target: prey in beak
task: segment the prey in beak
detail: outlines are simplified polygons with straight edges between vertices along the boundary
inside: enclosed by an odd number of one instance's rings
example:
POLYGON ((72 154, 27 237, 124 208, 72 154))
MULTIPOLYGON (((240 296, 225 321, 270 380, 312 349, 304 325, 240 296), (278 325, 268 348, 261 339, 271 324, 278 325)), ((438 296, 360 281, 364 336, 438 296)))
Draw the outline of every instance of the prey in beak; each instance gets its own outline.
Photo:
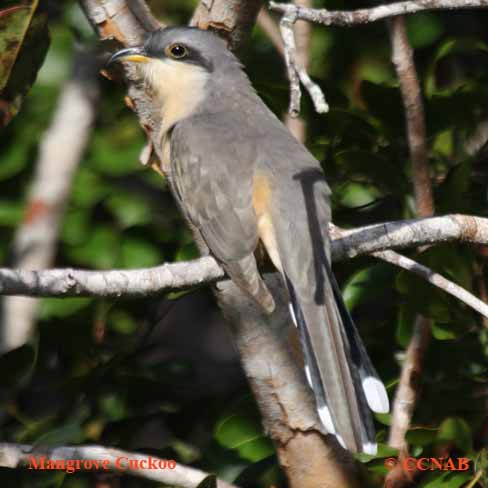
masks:
POLYGON ((126 61, 140 63, 146 63, 150 61, 150 58, 145 51, 144 47, 139 46, 137 47, 125 48, 114 53, 109 60, 107 64, 109 65, 115 62, 126 61))

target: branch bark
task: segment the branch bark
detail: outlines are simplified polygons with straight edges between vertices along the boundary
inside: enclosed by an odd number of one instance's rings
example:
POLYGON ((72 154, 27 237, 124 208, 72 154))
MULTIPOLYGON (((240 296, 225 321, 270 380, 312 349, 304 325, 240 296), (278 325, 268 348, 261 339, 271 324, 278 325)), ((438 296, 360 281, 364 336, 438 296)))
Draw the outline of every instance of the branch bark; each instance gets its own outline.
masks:
POLYGON ((392 50, 392 58, 400 84, 400 88, 405 108, 406 129, 412 169, 412 174, 417 216, 422 217, 427 217, 434 214, 434 207, 429 165, 424 112, 420 86, 413 58, 413 50, 407 36, 405 17, 400 16, 391 20, 389 25, 392 50))
MULTIPOLYGON (((22 225, 17 229, 13 246, 13 267, 32 269, 41 269, 51 266, 54 258, 60 225, 64 212, 66 202, 69 196, 73 177, 86 147, 96 114, 96 104, 99 94, 97 66, 95 66, 93 53, 78 48, 73 61, 73 74, 63 87, 53 119, 42 140, 33 180, 22 225)), ((12 297, 4 299, 3 306, 0 348, 4 352, 24 344, 31 335, 38 309, 38 301, 32 298, 12 297)))
MULTIPOLYGON (((182 289, 218 280, 224 277, 224 273, 214 258, 207 256, 189 262, 171 263, 151 268, 127 270, 92 271, 69 269, 55 269, 35 271, 0 268, 0 294, 53 297, 83 296, 128 298, 151 295, 169 290, 182 289)), ((488 245, 488 218, 460 215, 446 215, 448 216, 383 223, 350 230, 341 229, 340 236, 333 239, 332 246, 332 257, 334 261, 349 259, 354 257, 392 249, 397 249, 454 242, 462 242, 479 245, 488 245)))
POLYGON ((232 50, 236 50, 243 46, 249 37, 257 18, 259 12, 265 0, 200 0, 200 1, 189 24, 199 27, 204 30, 211 28, 227 39, 232 50))
POLYGON ((369 8, 348 11, 335 11, 324 9, 318 9, 298 7, 292 4, 288 4, 269 2, 270 9, 285 14, 292 14, 296 15, 296 19, 304 20, 329 26, 333 25, 338 26, 350 26, 369 23, 405 14, 410 14, 423 11, 434 10, 453 10, 488 7, 488 0, 418 0, 398 2, 369 8))
MULTIPOLYGON (((19 468, 30 464, 32 456, 38 464, 40 456, 44 456, 46 461, 69 460, 96 460, 109 461, 109 469, 117 473, 123 473, 182 488, 194 488, 209 475, 203 471, 177 463, 174 469, 147 469, 140 467, 136 469, 128 465, 128 460, 133 460, 139 462, 148 460, 149 456, 145 455, 97 445, 48 447, 9 443, 0 443, 0 467, 13 468, 19 468), (121 470, 120 463, 127 465, 127 469, 121 470), (122 463, 121 458, 125 458, 122 463)), ((219 479, 216 488, 236 488, 235 486, 219 479)), ((157 463, 163 460, 154 456, 150 456, 157 463)))

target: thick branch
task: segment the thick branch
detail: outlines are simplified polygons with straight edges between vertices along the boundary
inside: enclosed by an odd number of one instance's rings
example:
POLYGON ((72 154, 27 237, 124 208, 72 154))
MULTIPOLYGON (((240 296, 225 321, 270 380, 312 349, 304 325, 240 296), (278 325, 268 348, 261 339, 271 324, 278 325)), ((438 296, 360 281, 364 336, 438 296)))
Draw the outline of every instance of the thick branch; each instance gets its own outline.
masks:
MULTIPOLYGON (((109 469, 117 473, 124 473, 173 486, 184 488, 196 488, 200 482, 206 478, 208 474, 200 470, 177 463, 174 469, 148 469, 143 467, 147 465, 148 455, 95 445, 77 446, 69 446, 47 447, 8 443, 0 443, 0 467, 13 468, 28 466, 33 457, 38 465, 40 456, 44 456, 46 460, 81 460, 100 460, 109 462, 109 469), (127 460, 132 460, 145 463, 142 466, 138 463, 139 469, 130 466, 127 460)), ((237 488, 233 485, 218 479, 217 488, 237 488)), ((165 462, 162 459, 150 456, 159 466, 159 461, 165 462)))
POLYGON ((169 264, 146 269, 98 271, 92 271, 69 269, 57 269, 36 271, 0 269, 0 294, 17 295, 62 297, 73 296, 122 297, 138 297, 156 294, 169 289, 179 289, 197 285, 224 277, 223 271, 212 257, 204 257, 193 261, 169 264))
MULTIPOLYGON (((211 257, 203 257, 192 261, 166 264, 153 268, 129 270, 92 271, 68 269, 58 269, 35 271, 0 268, 0 295, 50 296, 136 297, 159 293, 172 289, 181 289, 217 280, 224 277, 224 273, 216 261, 211 257)), ((384 223, 351 230, 341 230, 341 237, 333 240, 332 247, 332 255, 334 262, 390 249, 402 249, 421 245, 454 242, 464 242, 482 245, 488 245, 488 218, 460 215, 448 215, 448 216, 384 223)))
POLYGON ((221 35, 227 38, 232 49, 235 50, 241 47, 248 38, 257 18, 259 12, 265 0, 201 0, 198 5, 190 22, 190 24, 205 30, 210 28, 215 30, 221 35))
POLYGON ((298 7, 292 4, 287 4, 270 2, 270 9, 280 12, 285 15, 290 14, 296 15, 296 19, 305 20, 326 25, 345 26, 349 26, 369 23, 384 19, 401 15, 430 10, 447 10, 477 8, 488 7, 488 0, 419 0, 417 1, 410 1, 398 2, 365 9, 361 9, 350 11, 335 11, 323 9, 318 9, 298 7))

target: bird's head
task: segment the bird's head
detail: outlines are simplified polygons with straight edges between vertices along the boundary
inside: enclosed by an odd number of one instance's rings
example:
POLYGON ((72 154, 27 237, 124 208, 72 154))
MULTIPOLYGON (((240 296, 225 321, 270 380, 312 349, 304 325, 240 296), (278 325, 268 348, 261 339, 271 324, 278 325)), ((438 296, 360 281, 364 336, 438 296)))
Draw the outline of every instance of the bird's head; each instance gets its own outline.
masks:
POLYGON ((211 32, 189 27, 169 27, 152 32, 143 45, 120 50, 111 57, 109 64, 116 61, 135 63, 139 66, 143 77, 161 101, 165 118, 179 119, 192 113, 208 96, 211 91, 216 92, 220 88, 231 85, 242 74, 241 67, 237 59, 228 49, 224 40, 211 32))

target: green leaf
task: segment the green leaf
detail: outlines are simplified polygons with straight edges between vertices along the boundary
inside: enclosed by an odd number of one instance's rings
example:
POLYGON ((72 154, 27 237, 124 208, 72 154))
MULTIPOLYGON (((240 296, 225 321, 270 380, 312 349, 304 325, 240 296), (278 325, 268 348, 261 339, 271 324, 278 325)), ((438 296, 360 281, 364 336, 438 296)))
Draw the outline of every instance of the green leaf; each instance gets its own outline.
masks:
POLYGON ((457 338, 457 333, 453 329, 451 324, 446 324, 440 323, 436 321, 432 321, 432 334, 435 339, 440 340, 451 340, 457 338))
POLYGON ((125 268, 139 268, 155 266, 162 263, 162 256, 158 248, 145 240, 132 238, 126 238, 121 245, 121 254, 122 266, 125 268))
POLYGON ((255 404, 245 397, 230 414, 226 416, 217 424, 214 435, 215 439, 223 446, 230 449, 236 449, 242 458, 255 462, 259 461, 273 454, 274 448, 270 440, 265 436, 263 432, 259 415, 257 414, 255 404))
POLYGON ((0 10, 0 126, 4 126, 15 116, 19 109, 23 98, 32 85, 43 62, 49 45, 49 37, 47 27, 47 14, 38 12, 38 0, 19 0, 0 10))
POLYGON ((126 193, 119 193, 108 198, 105 202, 105 204, 117 219, 120 224, 124 228, 126 228, 137 225, 143 225, 149 223, 151 220, 151 213, 150 208, 146 200, 140 197, 126 193))
POLYGON ((4 200, 0 200, 0 225, 5 226, 14 227, 20 223, 23 217, 24 210, 23 205, 17 202, 12 202, 4 200))
POLYGON ((437 437, 438 429, 434 428, 413 428, 408 431, 406 435, 406 439, 408 443, 417 446, 426 446, 434 443, 437 437))
POLYGON ((74 246, 83 244, 86 240, 91 230, 89 219, 89 213, 84 209, 70 209, 65 216, 61 232, 61 240, 66 244, 74 246))
POLYGON ((335 195, 340 204, 346 207, 353 208, 359 207, 370 204, 379 198, 381 194, 376 187, 370 184, 362 184, 354 182, 346 182, 340 189, 336 190, 335 195))
POLYGON ((383 264, 377 264, 367 268, 363 268, 352 275, 347 281, 343 290, 343 298, 349 310, 352 310, 359 305, 367 303, 376 302, 385 296, 385 288, 389 286, 394 275, 393 269, 383 264))
POLYGON ((430 46, 437 41, 444 31, 443 24, 438 15, 427 13, 419 13, 407 17, 407 28, 408 36, 413 48, 416 49, 430 46))
POLYGON ((73 185, 72 199, 75 204, 82 208, 91 207, 104 198, 106 194, 110 192, 110 189, 95 172, 85 167, 81 167, 77 173, 73 185))
POLYGON ((35 445, 50 446, 72 443, 78 443, 84 440, 82 429, 79 423, 72 422, 61 426, 51 430, 37 438, 34 443, 35 445))
POLYGON ((74 247, 68 250, 69 257, 78 263, 94 268, 107 269, 115 267, 118 260, 119 242, 118 236, 111 228, 99 226, 95 228, 90 236, 84 244, 79 246, 74 247))
POLYGON ((396 330, 396 340, 399 345, 405 348, 407 347, 410 341, 412 334, 416 316, 417 312, 414 307, 412 307, 407 303, 402 303, 400 306, 396 330))
POLYGON ((117 310, 110 314, 109 321, 110 327, 118 333, 127 335, 135 332, 137 326, 132 316, 121 310, 117 310))
POLYGON ((437 439, 440 441, 450 441, 460 448, 467 452, 472 449, 472 432, 470 427, 464 419, 459 417, 450 417, 443 421, 439 429, 437 439))
MULTIPOLYGON (((476 39, 470 39, 463 38, 459 39, 448 39, 443 42, 438 49, 427 71, 427 74, 425 78, 425 92, 426 96, 430 97, 440 90, 436 85, 436 79, 435 74, 437 66, 441 60, 454 54, 464 54, 476 52, 483 52, 488 54, 488 44, 487 44, 476 39)), ((448 91, 452 92, 452 90, 458 87, 459 83, 449 87, 448 91)))
POLYGON ((93 302, 93 298, 42 298, 40 304, 39 319, 44 320, 59 318, 66 318, 77 314, 82 310, 87 307, 93 302))
POLYGON ((419 485, 422 488, 459 488, 464 485, 467 481, 471 479, 472 475, 467 473, 440 472, 434 471, 428 475, 427 479, 419 485))

